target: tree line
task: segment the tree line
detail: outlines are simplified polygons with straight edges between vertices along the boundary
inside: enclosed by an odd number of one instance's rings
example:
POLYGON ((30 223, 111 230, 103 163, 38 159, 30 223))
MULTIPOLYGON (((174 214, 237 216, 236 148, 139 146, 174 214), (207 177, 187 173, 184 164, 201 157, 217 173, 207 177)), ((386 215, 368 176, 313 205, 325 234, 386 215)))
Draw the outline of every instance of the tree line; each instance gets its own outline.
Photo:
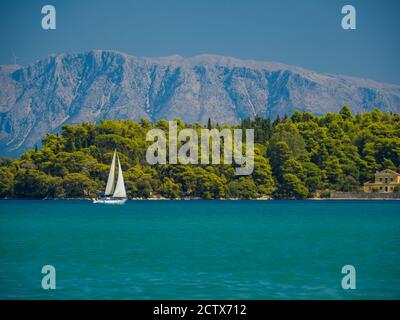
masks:
MULTIPOLYGON (((61 198, 90 197, 104 190, 114 149, 118 149, 128 196, 132 198, 146 198, 158 196, 172 199, 183 198, 219 199, 224 198, 252 199, 262 197, 270 197, 278 199, 304 199, 317 196, 327 197, 331 191, 359 191, 363 183, 373 178, 375 172, 384 168, 397 169, 400 165, 400 115, 383 112, 377 109, 367 113, 353 115, 346 105, 338 114, 329 113, 320 117, 307 112, 294 112, 290 117, 278 118, 273 121, 268 118, 245 119, 238 125, 213 125, 211 118, 205 127, 219 129, 230 128, 255 129, 255 145, 254 172, 248 176, 235 176, 235 165, 160 165, 150 166, 146 161, 145 154, 150 142, 146 142, 146 133, 153 128, 159 128, 168 132, 168 122, 162 119, 154 123, 144 119, 138 122, 130 120, 104 120, 97 124, 84 123, 72 126, 64 125, 59 134, 49 134, 44 137, 41 148, 27 151, 17 159, 0 158, 0 198, 61 198)), ((179 128, 192 128, 200 131, 204 126, 197 123, 185 123, 177 119, 179 128)))

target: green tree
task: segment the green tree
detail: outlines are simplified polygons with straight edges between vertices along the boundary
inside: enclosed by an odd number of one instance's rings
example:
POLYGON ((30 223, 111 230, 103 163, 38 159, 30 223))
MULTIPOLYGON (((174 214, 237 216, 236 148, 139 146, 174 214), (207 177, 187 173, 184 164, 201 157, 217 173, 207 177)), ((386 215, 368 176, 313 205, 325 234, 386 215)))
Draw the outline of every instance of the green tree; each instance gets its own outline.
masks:
POLYGON ((283 175, 283 179, 281 184, 279 186, 277 197, 284 198, 305 199, 308 195, 308 190, 303 181, 300 180, 296 175, 289 173, 283 175))
POLYGON ((348 106, 343 106, 339 113, 345 121, 346 120, 351 119, 352 115, 350 110, 348 106))
POLYGON ((59 178, 55 178, 37 170, 20 170, 15 178, 14 191, 14 195, 19 198, 44 198, 48 196, 53 196, 57 194, 57 190, 59 190, 59 185, 60 181, 59 178))
POLYGON ((160 189, 160 194, 165 197, 171 199, 176 199, 181 197, 181 186, 173 181, 173 180, 167 177, 166 177, 160 189))
POLYGON ((96 195, 97 191, 98 191, 98 187, 97 183, 85 175, 80 173, 71 173, 66 175, 63 179, 62 184, 65 191, 66 197, 81 197, 92 196, 96 195))
POLYGON ((212 119, 208 118, 207 127, 210 131, 212 128, 211 120, 212 119))
POLYGON ((252 199, 257 198, 258 195, 257 188, 253 180, 249 177, 241 177, 237 180, 235 180, 228 183, 227 188, 227 193, 229 197, 243 199, 252 199))
POLYGON ((290 159, 291 155, 291 153, 288 146, 286 142, 282 141, 278 141, 269 147, 268 152, 268 154, 270 161, 272 167, 273 173, 275 177, 280 175, 280 170, 282 166, 286 161, 290 159))
POLYGON ((353 177, 351 176, 342 176, 339 178, 338 185, 340 191, 349 192, 355 191, 358 189, 359 185, 358 181, 353 177))
POLYGON ((0 198, 8 197, 12 195, 13 191, 14 181, 14 176, 10 170, 6 167, 0 167, 0 198))
POLYGON ((274 132, 271 138, 269 143, 271 152, 275 149, 276 145, 281 142, 285 142, 289 149, 290 153, 292 157, 297 158, 301 156, 305 151, 305 144, 304 140, 296 126, 292 123, 288 121, 284 121, 286 122, 281 123, 275 127, 274 132))

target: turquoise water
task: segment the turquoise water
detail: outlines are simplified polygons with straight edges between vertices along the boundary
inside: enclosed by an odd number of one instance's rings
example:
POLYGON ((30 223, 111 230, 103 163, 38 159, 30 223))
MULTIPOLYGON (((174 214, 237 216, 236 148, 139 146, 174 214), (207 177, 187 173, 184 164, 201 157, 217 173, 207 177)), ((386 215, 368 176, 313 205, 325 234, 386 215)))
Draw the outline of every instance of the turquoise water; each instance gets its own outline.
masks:
POLYGON ((400 201, 131 201, 122 206, 94 205, 87 201, 0 201, 0 299, 242 299, 400 299, 400 201), (41 286, 41 267, 48 264, 53 265, 57 272, 57 290, 43 290, 41 286), (347 264, 355 265, 357 290, 343 290, 341 268, 347 264))

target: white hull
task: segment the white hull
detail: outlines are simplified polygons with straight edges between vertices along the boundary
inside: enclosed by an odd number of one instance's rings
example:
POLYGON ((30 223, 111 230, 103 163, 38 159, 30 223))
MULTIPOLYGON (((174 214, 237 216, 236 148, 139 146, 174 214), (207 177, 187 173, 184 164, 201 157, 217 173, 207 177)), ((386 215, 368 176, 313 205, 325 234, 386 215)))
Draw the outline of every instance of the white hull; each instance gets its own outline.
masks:
POLYGON ((123 204, 128 200, 126 199, 97 199, 99 200, 93 199, 93 203, 111 204, 123 204))

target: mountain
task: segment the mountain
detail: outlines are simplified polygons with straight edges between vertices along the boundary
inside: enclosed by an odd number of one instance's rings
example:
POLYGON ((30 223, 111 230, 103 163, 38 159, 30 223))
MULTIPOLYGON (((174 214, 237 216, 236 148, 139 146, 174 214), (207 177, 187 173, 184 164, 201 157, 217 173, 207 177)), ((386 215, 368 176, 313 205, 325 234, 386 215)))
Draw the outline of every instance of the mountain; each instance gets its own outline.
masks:
POLYGON ((4 65, 0 67, 0 154, 15 155, 35 146, 46 133, 57 132, 63 124, 76 124, 84 121, 93 122, 102 119, 134 119, 147 118, 151 120, 180 118, 188 122, 206 123, 209 117, 215 123, 236 123, 247 117, 266 116, 274 118, 278 115, 290 114, 296 110, 322 114, 329 112, 338 112, 344 104, 349 105, 353 112, 360 113, 376 108, 396 113, 400 113, 400 85, 385 84, 363 79, 319 73, 288 65, 267 62, 245 61, 223 56, 203 55, 190 58, 175 56, 160 58, 141 58, 114 51, 97 50, 84 53, 71 53, 52 55, 25 67, 4 65))

